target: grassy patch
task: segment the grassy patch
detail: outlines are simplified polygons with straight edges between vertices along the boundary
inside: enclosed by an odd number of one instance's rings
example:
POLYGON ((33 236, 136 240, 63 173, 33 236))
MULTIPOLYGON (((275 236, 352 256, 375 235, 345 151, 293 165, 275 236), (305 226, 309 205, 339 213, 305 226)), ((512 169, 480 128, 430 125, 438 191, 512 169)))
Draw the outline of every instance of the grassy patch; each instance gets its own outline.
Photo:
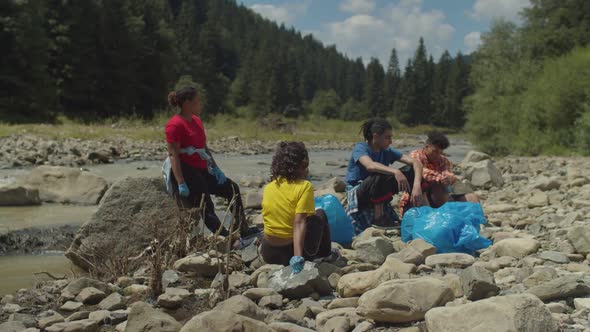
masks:
MULTIPOLYGON (((209 139, 214 140, 230 136, 237 136, 246 141, 260 140, 265 141, 290 140, 296 140, 308 142, 315 141, 327 141, 354 142, 361 139, 359 132, 361 121, 345 121, 341 120, 312 118, 303 120, 285 119, 275 119, 281 122, 281 127, 271 121, 254 120, 228 115, 220 115, 204 121, 209 139)), ((0 123, 0 137, 15 135, 31 134, 56 140, 70 138, 89 140, 120 138, 127 138, 135 140, 163 140, 164 134, 164 127, 172 113, 162 113, 152 120, 147 121, 136 118, 117 119, 117 120, 108 119, 98 123, 87 124, 75 122, 65 118, 59 118, 57 124, 32 124, 12 125, 0 123)), ((394 129, 394 136, 399 137, 405 134, 422 134, 435 128, 428 126, 419 126, 417 127, 400 127, 394 129)))

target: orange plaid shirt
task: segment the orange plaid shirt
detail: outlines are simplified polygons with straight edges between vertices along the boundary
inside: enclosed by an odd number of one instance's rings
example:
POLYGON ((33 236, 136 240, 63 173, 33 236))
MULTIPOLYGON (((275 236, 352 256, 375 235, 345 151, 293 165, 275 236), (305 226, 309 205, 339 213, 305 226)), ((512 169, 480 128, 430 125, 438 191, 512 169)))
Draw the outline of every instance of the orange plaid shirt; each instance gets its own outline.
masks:
MULTIPOLYGON (((441 182, 445 177, 449 176, 452 184, 456 181, 456 178, 452 172, 452 166, 450 161, 446 157, 441 155, 440 157, 434 160, 430 160, 425 153, 423 149, 419 149, 411 152, 410 155, 413 159, 420 161, 423 167, 422 179, 423 183, 441 182)), ((400 213, 403 214, 404 208, 410 201, 410 193, 404 193, 401 198, 400 203, 400 213)))

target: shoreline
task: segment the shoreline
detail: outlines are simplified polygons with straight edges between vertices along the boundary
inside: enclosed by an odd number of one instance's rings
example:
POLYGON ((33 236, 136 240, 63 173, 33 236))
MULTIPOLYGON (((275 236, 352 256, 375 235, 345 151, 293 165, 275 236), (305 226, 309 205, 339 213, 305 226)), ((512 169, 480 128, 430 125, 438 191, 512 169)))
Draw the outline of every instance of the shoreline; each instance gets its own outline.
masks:
MULTIPOLYGON (((45 138, 39 135, 25 134, 0 137, 0 169, 14 169, 41 165, 79 167, 87 165, 112 163, 118 161, 143 161, 164 160, 167 155, 166 147, 163 141, 146 141, 123 138, 92 140, 86 140, 70 138, 54 140, 45 138)), ((218 154, 243 155, 255 155, 272 153, 276 147, 278 140, 244 140, 237 136, 230 136, 219 139, 209 141, 208 145, 212 152, 218 154)), ((347 142, 322 140, 305 142, 309 151, 338 150, 347 150, 352 148, 354 142, 347 142)), ((421 144, 423 140, 422 135, 406 135, 394 140, 393 146, 400 149, 421 144)))
POLYGON ((65 224, 66 225, 43 226, 36 226, 0 233, 0 257, 19 255, 32 255, 43 254, 47 252, 65 252, 70 245, 81 225, 65 224))

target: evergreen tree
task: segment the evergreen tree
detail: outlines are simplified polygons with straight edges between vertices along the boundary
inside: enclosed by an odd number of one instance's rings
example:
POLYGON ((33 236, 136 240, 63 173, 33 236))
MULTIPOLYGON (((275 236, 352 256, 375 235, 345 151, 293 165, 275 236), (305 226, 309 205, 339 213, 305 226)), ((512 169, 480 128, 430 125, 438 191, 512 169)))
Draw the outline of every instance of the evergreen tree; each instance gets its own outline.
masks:
POLYGON ((332 46, 327 47, 310 35, 303 36, 294 29, 269 21, 233 0, 90 0, 86 1, 40 0, 20 1, 10 0, 2 3, 2 38, 5 49, 1 71, 6 97, 2 97, 3 110, 0 120, 5 120, 22 110, 32 111, 21 116, 31 122, 43 114, 53 113, 55 109, 70 117, 88 121, 134 115, 149 118, 165 105, 165 94, 183 76, 192 77, 203 89, 201 93, 205 116, 232 111, 231 105, 246 106, 259 116, 272 112, 280 112, 286 108, 296 109, 309 104, 320 90, 332 90, 343 100, 353 99, 359 102, 369 96, 374 111, 383 114, 391 110, 391 97, 385 93, 367 92, 365 80, 370 77, 370 87, 383 86, 382 68, 368 75, 362 59, 349 59, 332 46), (37 93, 24 93, 25 99, 15 97, 20 86, 36 89, 37 93))
POLYGON ((197 51, 198 57, 196 65, 196 81, 202 86, 205 91, 206 97, 203 104, 206 116, 227 112, 228 110, 226 100, 229 89, 229 79, 222 74, 221 69, 223 65, 221 58, 223 50, 220 44, 220 38, 214 22, 207 22, 202 26, 197 51))
POLYGON ((525 20, 524 26, 522 30, 523 36, 523 44, 530 51, 531 55, 534 59, 539 59, 547 56, 551 57, 565 54, 572 50, 575 46, 582 46, 590 44, 590 2, 583 0, 570 0, 566 1, 556 0, 531 0, 531 5, 523 10, 523 16, 525 20))
POLYGON ((455 58, 449 75, 449 79, 447 84, 446 99, 448 104, 445 105, 443 113, 448 115, 448 121, 442 125, 454 128, 461 128, 464 126, 466 118, 465 109, 463 105, 464 99, 473 93, 469 83, 470 68, 461 52, 458 52, 455 58))
POLYGON ((386 112, 389 113, 395 114, 394 105, 401 78, 401 74, 396 49, 392 48, 387 71, 385 77, 384 91, 386 112))
POLYGON ((367 67, 366 76, 365 96, 364 100, 371 116, 385 117, 385 110, 384 85, 385 75, 384 70, 378 59, 372 58, 367 67))
POLYGON ((365 74, 365 68, 361 58, 357 58, 354 63, 350 63, 347 65, 345 77, 344 82, 344 91, 343 95, 354 99, 358 101, 361 101, 363 97, 363 90, 365 74))
POLYGON ((399 91, 396 96, 394 107, 394 115, 399 121, 405 124, 411 124, 415 105, 417 96, 416 89, 414 67, 411 59, 408 59, 400 85, 399 91))
POLYGON ((27 1, 4 1, 0 7, 0 42, 4 48, 0 65, 0 118, 12 122, 29 122, 44 121, 50 119, 53 115, 55 107, 55 87, 51 82, 48 70, 50 43, 45 27, 47 8, 43 0, 31 0, 27 1))
POLYGON ((192 0, 182 0, 179 7, 177 16, 175 17, 174 27, 176 38, 176 52, 178 60, 176 71, 177 76, 188 75, 196 77, 197 73, 197 69, 196 67, 199 62, 198 52, 196 48, 199 44, 199 29, 197 25, 199 14, 197 11, 196 2, 192 0))
POLYGON ((433 108, 434 112, 433 117, 433 124, 440 126, 447 126, 449 123, 449 115, 447 107, 447 94, 449 91, 449 85, 453 85, 451 90, 457 88, 454 82, 449 82, 449 77, 453 63, 453 59, 446 49, 441 56, 436 66, 433 81, 432 97, 433 101, 433 108))
POLYGON ((165 0, 135 0, 136 2, 132 12, 135 17, 139 36, 138 51, 135 55, 135 61, 137 65, 137 99, 134 108, 138 114, 145 118, 151 118, 156 110, 164 107, 166 101, 163 97, 170 88, 170 84, 175 78, 172 70, 175 64, 174 43, 174 30, 169 26, 170 14, 165 0))
MULTIPOLYGON (((99 113, 102 117, 117 117, 135 113, 134 105, 137 97, 138 76, 137 78, 138 66, 135 56, 139 50, 139 30, 140 26, 136 20, 132 19, 129 2, 117 0, 104 0, 102 9, 99 16, 99 36, 98 40, 99 68, 98 84, 96 92, 96 106, 99 113)), ((99 114, 84 114, 84 118, 99 118, 99 114)))
POLYGON ((413 74, 410 78, 414 81, 409 83, 415 85, 415 98, 410 106, 408 111, 410 115, 409 124, 414 125, 426 123, 430 123, 432 114, 431 101, 431 82, 432 78, 431 71, 431 65, 428 60, 423 38, 420 38, 418 47, 416 51, 412 62, 413 70, 413 74))

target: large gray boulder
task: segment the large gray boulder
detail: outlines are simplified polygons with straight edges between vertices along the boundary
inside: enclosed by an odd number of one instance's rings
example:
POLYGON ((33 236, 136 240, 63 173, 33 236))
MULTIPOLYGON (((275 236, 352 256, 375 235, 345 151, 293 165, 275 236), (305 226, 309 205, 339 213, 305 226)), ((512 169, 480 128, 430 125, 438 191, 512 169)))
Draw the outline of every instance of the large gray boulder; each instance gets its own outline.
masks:
POLYGON ((518 238, 507 238, 509 239, 504 239, 494 244, 492 247, 498 257, 507 256, 518 258, 522 258, 534 253, 537 252, 540 247, 540 242, 534 239, 518 238))
POLYGON ((108 188, 108 184, 106 180, 96 175, 73 168, 57 166, 40 166, 33 169, 29 175, 24 179, 25 185, 38 189, 40 199, 46 202, 69 203, 92 205, 98 204, 101 198, 108 188))
POLYGON ((471 150, 466 154, 465 158, 461 161, 461 166, 464 167, 469 164, 479 162, 485 160, 491 159, 490 155, 489 155, 485 153, 473 150, 471 150))
POLYGON ((88 332, 94 332, 98 331, 99 326, 98 322, 90 319, 83 319, 69 322, 65 322, 59 323, 52 325, 45 330, 48 332, 61 332, 65 331, 88 332))
POLYGON ((423 264, 426 258, 432 255, 436 254, 436 248, 422 239, 417 239, 410 242, 407 247, 403 249, 400 252, 389 255, 397 258, 401 261, 405 263, 409 263, 417 265, 423 264))
POLYGON ((227 312, 215 310, 211 311, 207 311, 195 316, 184 325, 180 331, 182 332, 213 331, 229 331, 252 332, 275 332, 275 330, 263 322, 231 312, 227 312))
POLYGON ((16 206, 37 205, 41 204, 38 190, 24 185, 15 184, 0 185, 0 206, 16 206))
POLYGON ((70 282, 61 292, 61 297, 65 299, 72 299, 76 297, 82 290, 87 288, 92 287, 106 293, 109 289, 109 286, 104 282, 85 277, 81 277, 70 282))
POLYGON ((337 291, 341 297, 350 297, 359 296, 387 281, 405 276, 409 277, 409 274, 415 272, 416 266, 408 263, 404 263, 394 256, 393 255, 389 255, 383 265, 375 270, 349 273, 344 275, 338 280, 337 287, 337 291))
POLYGON ((556 324, 553 320, 550 312, 538 298, 529 294, 520 294, 516 295, 499 296, 462 305, 437 308, 428 311, 425 316, 426 325, 429 332, 455 332, 460 331, 483 332, 554 332, 558 330, 556 324))
POLYGON ((321 332, 349 331, 360 322, 364 320, 362 316, 358 315, 355 308, 349 307, 341 308, 323 311, 315 316, 316 324, 316 331, 321 332))
POLYGON ((216 305, 216 306, 213 310, 232 313, 236 314, 260 321, 264 321, 267 316, 267 314, 264 310, 259 307, 250 299, 242 295, 236 295, 216 305))
POLYGON ((529 293, 533 294, 543 301, 553 301, 562 300, 575 297, 582 297, 590 294, 590 288, 583 279, 575 275, 568 275, 550 281, 537 286, 533 287, 528 290, 529 293))
POLYGON ((468 299, 473 301, 482 299, 497 295, 498 295, 500 289, 495 283, 493 274, 483 267, 479 266, 470 266, 461 272, 460 276, 464 294, 468 299))
POLYGON ((531 186, 532 188, 541 190, 542 191, 547 191, 560 188, 562 184, 559 178, 555 177, 539 177, 531 186))
POLYGON ((504 183, 502 175, 493 162, 490 159, 464 165, 466 177, 474 187, 479 188, 488 189, 494 186, 501 187, 504 183))
POLYGON ((154 308, 145 302, 136 302, 131 307, 125 331, 128 332, 176 332, 181 329, 181 325, 171 316, 154 308))
POLYGON ((356 250, 357 257, 360 261, 379 265, 384 263, 385 260, 388 255, 394 252, 393 246, 391 242, 383 238, 377 237, 362 241, 355 241, 352 246, 354 250, 356 250))
POLYGON ((16 321, 9 321, 0 324, 0 331, 5 332, 20 332, 26 329, 22 322, 16 321))
POLYGON ((186 298, 190 297, 191 293, 187 289, 179 288, 166 288, 165 292, 158 297, 157 301, 157 305, 164 308, 169 309, 175 309, 181 306, 183 302, 186 298))
POLYGON ((402 323, 422 320, 427 311, 435 307, 442 306, 455 299, 453 291, 448 284, 441 280, 428 277, 416 279, 403 279, 387 281, 376 288, 367 292, 359 298, 357 312, 360 315, 379 322, 402 323))
POLYGON ((181 272, 189 272, 199 276, 214 277, 218 273, 219 269, 218 265, 222 263, 222 260, 216 257, 211 257, 207 254, 192 254, 188 256, 175 261, 173 268, 181 272))
POLYGON ((300 273, 294 274, 289 266, 284 267, 279 270, 274 272, 269 276, 268 283, 268 287, 291 299, 304 298, 315 292, 321 295, 326 295, 330 294, 332 290, 328 280, 327 276, 322 275, 316 264, 309 262, 305 262, 303 269, 300 273))
POLYGON ((155 236, 155 223, 158 222, 158 234, 169 232, 178 224, 178 213, 176 205, 172 198, 166 193, 163 181, 160 177, 156 178, 126 178, 116 183, 108 190, 97 211, 78 231, 74 240, 65 255, 75 264, 85 269, 90 269, 91 264, 100 265, 113 256, 133 257, 141 253, 155 236))
POLYGON ((468 254, 460 253, 444 253, 442 254, 436 254, 428 256, 425 261, 425 264, 431 267, 435 267, 437 266, 442 267, 465 268, 472 265, 475 261, 474 257, 468 254))
POLYGON ((590 226, 575 226, 568 231, 567 236, 568 239, 577 252, 583 255, 587 255, 590 251, 590 226))

